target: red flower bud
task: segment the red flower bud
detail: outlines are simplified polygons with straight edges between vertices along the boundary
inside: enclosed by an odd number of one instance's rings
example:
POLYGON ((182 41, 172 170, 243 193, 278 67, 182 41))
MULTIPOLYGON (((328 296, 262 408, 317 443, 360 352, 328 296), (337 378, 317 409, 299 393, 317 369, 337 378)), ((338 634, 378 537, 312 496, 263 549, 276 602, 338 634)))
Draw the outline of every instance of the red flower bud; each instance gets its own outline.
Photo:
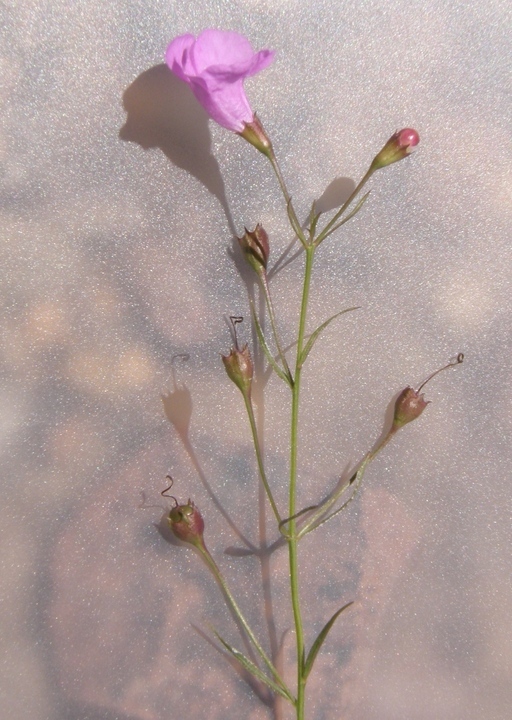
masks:
POLYGON ((396 401, 393 423, 393 430, 397 430, 408 423, 420 416, 430 401, 424 401, 424 395, 410 387, 406 387, 400 394, 396 401))
POLYGON ((240 350, 233 348, 228 356, 222 356, 222 360, 224 364, 227 373, 229 377, 241 391, 244 396, 250 397, 251 387, 253 375, 253 364, 248 347, 246 345, 240 350))
POLYGON ((237 238, 243 251, 247 261, 255 271, 259 274, 266 270, 270 250, 269 245, 268 236, 261 224, 258 224, 253 232, 249 231, 245 227, 245 233, 241 238, 237 238))
POLYGON ((371 171, 381 168, 398 161, 408 156, 419 142, 420 139, 417 131, 411 128, 405 128, 395 133, 387 142, 381 150, 375 157, 370 167, 371 171))
POLYGON ((195 506, 193 502, 189 499, 188 504, 184 505, 177 505, 171 509, 168 517, 168 521, 172 531, 177 538, 198 547, 204 548, 203 532, 204 530, 204 521, 199 511, 195 506))

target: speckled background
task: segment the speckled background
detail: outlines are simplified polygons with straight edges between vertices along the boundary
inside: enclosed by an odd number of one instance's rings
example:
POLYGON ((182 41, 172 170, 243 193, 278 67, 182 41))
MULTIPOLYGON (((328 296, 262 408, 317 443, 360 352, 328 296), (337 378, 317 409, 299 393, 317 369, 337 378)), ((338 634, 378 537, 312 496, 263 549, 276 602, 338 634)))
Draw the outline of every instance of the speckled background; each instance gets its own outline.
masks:
MULTIPOLYGON (((264 569, 222 517, 220 507, 255 544, 261 535, 257 478, 241 397, 226 377, 218 356, 229 349, 228 314, 248 314, 247 275, 231 254, 233 234, 262 220, 270 235, 274 260, 292 239, 274 176, 254 147, 213 124, 162 64, 166 45, 175 35, 215 27, 244 32, 255 47, 276 49, 274 65, 247 83, 248 97, 272 138, 300 218, 331 184, 346 190, 396 128, 413 125, 422 136, 418 153, 374 177, 370 199, 357 217, 322 246, 315 269, 309 328, 345 306, 362 306, 329 326, 305 371, 299 504, 321 499, 380 436, 391 399, 406 385, 418 383, 460 350, 466 363, 439 376, 428 387, 429 407, 420 420, 403 430, 368 470, 362 493, 343 515, 301 543, 302 595, 308 643, 340 604, 356 600, 332 631, 310 679, 307 720, 506 720, 512 704, 511 459, 510 227, 512 214, 510 33, 512 12, 507 0, 344 1, 262 0, 84 2, 5 0, 2 4, 1 87, 2 455, 0 716, 5 720, 290 720, 287 708, 263 704, 205 638, 212 624, 235 646, 241 641, 213 581, 192 551, 169 542, 157 529, 167 503, 158 495, 171 471, 179 499, 193 497, 205 516, 207 543, 267 649, 283 642, 283 669, 291 678, 294 644, 284 548, 271 555, 272 608, 264 608, 264 569)), ((280 505, 286 498, 288 421, 286 389, 272 379, 259 403, 269 475, 280 505)), ((285 344, 294 339, 302 263, 300 259, 275 276, 272 286, 285 344)), ((269 522, 268 541, 277 537, 269 522)))

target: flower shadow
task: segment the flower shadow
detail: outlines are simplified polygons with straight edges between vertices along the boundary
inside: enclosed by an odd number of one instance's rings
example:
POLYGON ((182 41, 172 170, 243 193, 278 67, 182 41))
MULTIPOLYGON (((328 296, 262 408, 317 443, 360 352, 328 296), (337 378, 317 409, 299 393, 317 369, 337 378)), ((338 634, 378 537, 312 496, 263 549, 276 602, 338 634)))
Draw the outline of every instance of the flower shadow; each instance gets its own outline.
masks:
POLYGON ((348 199, 355 189, 356 185, 353 179, 346 177, 337 177, 330 183, 319 198, 315 202, 316 211, 323 214, 324 213, 340 208, 343 204, 348 199))
POLYGON ((201 182, 219 201, 224 211, 231 233, 236 232, 227 200, 224 183, 217 161, 211 152, 211 137, 208 125, 209 117, 194 97, 188 86, 173 75, 164 63, 153 67, 141 73, 125 91, 123 95, 123 106, 127 113, 127 119, 119 134, 120 140, 138 143, 143 149, 159 148, 173 164, 189 173, 201 182))

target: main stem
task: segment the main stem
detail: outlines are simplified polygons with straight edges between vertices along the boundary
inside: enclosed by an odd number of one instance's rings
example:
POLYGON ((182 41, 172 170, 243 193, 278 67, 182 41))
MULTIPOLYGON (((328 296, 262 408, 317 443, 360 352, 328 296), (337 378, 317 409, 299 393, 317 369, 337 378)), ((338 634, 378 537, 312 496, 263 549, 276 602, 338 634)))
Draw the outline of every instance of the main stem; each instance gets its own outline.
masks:
MULTIPOLYGON (((300 314, 295 373, 292 393, 291 434, 289 504, 288 516, 293 518, 296 513, 297 467, 298 433, 299 409, 302 363, 301 357, 304 342, 308 302, 314 254, 314 247, 310 245, 305 248, 306 259, 303 290, 300 314)), ((305 651, 303 626, 300 605, 298 567, 298 540, 296 536, 296 520, 289 520, 289 535, 288 542, 291 598, 295 625, 297 656, 297 687, 296 716, 297 720, 304 720, 305 702, 305 680, 303 672, 305 651)))

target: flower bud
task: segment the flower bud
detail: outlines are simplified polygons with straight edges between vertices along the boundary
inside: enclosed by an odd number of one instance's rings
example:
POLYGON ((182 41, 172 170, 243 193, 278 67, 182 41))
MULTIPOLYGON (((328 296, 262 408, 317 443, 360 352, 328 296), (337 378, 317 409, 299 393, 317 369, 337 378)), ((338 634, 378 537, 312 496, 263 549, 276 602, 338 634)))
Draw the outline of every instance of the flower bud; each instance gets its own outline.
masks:
POLYGON ((249 398, 250 396, 253 373, 253 364, 247 344, 240 350, 237 348, 233 348, 228 356, 222 356, 222 360, 229 378, 235 383, 245 397, 249 398))
POLYGON ((245 227, 245 233, 241 238, 237 238, 247 261, 255 271, 256 273, 261 274, 266 270, 269 254, 269 245, 268 236, 262 225, 258 223, 254 231, 249 231, 245 227))
POLYGON ((400 394, 396 401, 393 422, 393 431, 398 430, 406 424, 419 417, 430 402, 424 400, 424 394, 420 393, 412 388, 407 386, 400 394))
POLYGON ((188 504, 184 505, 178 505, 172 508, 168 517, 168 521, 172 531, 179 540, 189 543, 197 547, 204 548, 203 532, 204 530, 204 521, 199 511, 195 506, 193 502, 189 499, 188 504))
POLYGON ((239 131, 238 134, 254 146, 261 152, 268 157, 273 154, 272 144, 265 132, 262 125, 255 114, 251 122, 245 122, 243 130, 239 131))
POLYGON ((370 167, 372 171, 379 169, 398 161, 408 156, 419 142, 420 138, 416 130, 409 128, 405 128, 395 133, 387 142, 381 150, 375 157, 370 167))

